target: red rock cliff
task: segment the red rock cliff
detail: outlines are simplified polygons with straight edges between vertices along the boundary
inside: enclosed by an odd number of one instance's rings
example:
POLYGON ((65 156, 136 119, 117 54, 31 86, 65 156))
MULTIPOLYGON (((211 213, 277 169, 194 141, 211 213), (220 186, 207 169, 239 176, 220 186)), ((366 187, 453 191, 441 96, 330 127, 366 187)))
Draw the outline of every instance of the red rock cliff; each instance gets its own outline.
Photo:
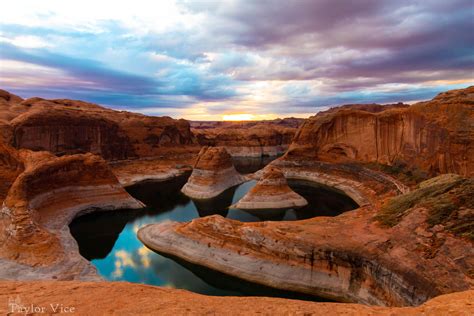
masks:
POLYGON ((283 153, 289 146, 297 129, 294 125, 288 126, 269 121, 267 122, 246 122, 227 124, 216 124, 214 128, 210 127, 206 128, 196 128, 192 130, 201 146, 220 146, 225 147, 232 156, 249 156, 258 157, 266 155, 273 156, 283 153))
POLYGON ((151 117, 139 114, 107 109, 96 105, 80 101, 64 100, 46 100, 38 98, 32 98, 27 100, 13 99, 8 96, 12 101, 0 103, 3 121, 2 133, 7 142, 18 148, 25 148, 35 150, 47 150, 59 155, 89 152, 100 155, 106 159, 113 160, 155 156, 167 151, 173 147, 180 146, 193 145, 195 141, 188 122, 184 120, 177 120, 167 117, 151 117))
POLYGON ((452 172, 470 176, 474 175, 474 86, 461 90, 455 90, 440 94, 431 101, 419 103, 407 108, 390 108, 384 111, 374 112, 345 108, 312 117, 305 122, 297 133, 286 155, 285 159, 310 159, 334 162, 341 161, 351 161, 376 162, 389 165, 400 161, 422 169, 432 174, 447 173, 452 172))

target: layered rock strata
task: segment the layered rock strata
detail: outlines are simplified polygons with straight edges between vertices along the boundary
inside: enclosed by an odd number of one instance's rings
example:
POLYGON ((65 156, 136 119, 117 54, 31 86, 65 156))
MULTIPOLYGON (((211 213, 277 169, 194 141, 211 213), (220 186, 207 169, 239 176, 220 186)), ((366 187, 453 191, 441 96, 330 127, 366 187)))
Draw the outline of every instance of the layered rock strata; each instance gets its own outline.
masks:
POLYGON ((80 101, 60 99, 56 100, 47 100, 39 98, 33 98, 25 100, 1 90, 0 97, 0 126, 6 142, 17 148, 24 148, 37 151, 44 150, 49 151, 57 155, 84 153, 89 152, 100 155, 107 160, 117 160, 148 157, 166 154, 177 147, 189 147, 193 151, 197 144, 187 121, 183 120, 175 120, 169 117, 154 117, 133 113, 108 109, 95 104, 80 101))
POLYGON ((401 163, 417 167, 431 175, 452 172, 467 176, 474 176, 474 86, 461 90, 453 90, 440 94, 431 101, 418 103, 408 107, 390 108, 384 111, 369 111, 362 108, 354 109, 350 107, 331 111, 309 118, 298 131, 286 155, 286 159, 314 160, 334 162, 374 162, 390 165, 401 163))
MULTIPOLYGON (((139 209, 145 205, 130 196, 121 186, 102 158, 91 154, 57 157, 47 152, 33 152, 26 150, 16 151, 5 145, 3 148, 16 155, 16 161, 11 162, 6 166, 18 164, 17 170, 21 170, 16 176, 4 199, 0 214, 0 263, 2 267, 0 278, 28 279, 33 278, 97 278, 95 270, 90 263, 79 255, 77 244, 69 232, 68 225, 75 217, 88 212, 122 209, 139 209)), ((0 169, 6 170, 4 162, 0 169)))
MULTIPOLYGON (((332 303, 322 303, 266 297, 228 297, 207 296, 191 293, 187 291, 122 282, 86 282, 66 281, 54 282, 0 282, 0 301, 17 303, 28 307, 32 306, 45 307, 45 313, 53 313, 50 302, 60 302, 66 307, 75 309, 72 314, 83 315, 111 314, 120 315, 266 315, 389 315, 472 315, 474 311, 472 303, 474 299, 474 291, 468 291, 440 296, 429 301, 418 307, 394 308, 387 308, 354 304, 332 303)), ((0 304, 0 314, 8 314, 12 312, 8 304, 0 304)))
MULTIPOLYGON (((382 183, 371 192, 357 188, 361 194, 373 196, 365 198, 370 203, 363 207, 332 218, 325 217, 296 222, 277 222, 243 223, 214 216, 194 220, 188 223, 162 223, 147 226, 138 231, 138 238, 150 248, 239 278, 277 288, 307 293, 337 300, 379 305, 397 306, 418 305, 435 296, 446 293, 473 289, 474 283, 471 269, 474 263, 474 249, 472 241, 453 234, 443 223, 434 226, 430 224, 432 206, 424 204, 423 194, 413 192, 408 209, 403 212, 398 223, 392 227, 382 226, 377 220, 382 201, 396 193, 393 189, 389 190, 382 183)), ((438 182, 444 183, 447 196, 461 202, 450 212, 462 223, 465 210, 472 207, 472 185, 458 179, 450 177, 425 184, 432 187, 438 182)))
POLYGON ((192 130, 196 137, 199 144, 205 146, 224 146, 231 156, 236 157, 250 157, 277 156, 283 154, 288 148, 301 120, 295 119, 283 119, 285 120, 273 121, 241 122, 214 122, 215 124, 206 123, 206 125, 193 123, 192 126, 196 126, 192 130))
POLYGON ((224 147, 203 147, 200 152, 197 158, 191 175, 188 181, 182 189, 183 194, 195 199, 208 199, 217 196, 225 190, 242 183, 246 181, 246 179, 236 171, 233 165, 231 157, 224 147))
POLYGON ((121 184, 125 187, 131 186, 140 183, 156 181, 164 181, 190 174, 197 155, 186 151, 181 153, 178 151, 174 153, 162 156, 113 162, 109 163, 111 169, 121 184))
POLYGON ((307 201, 301 196, 292 190, 288 185, 283 173, 277 167, 269 167, 264 170, 261 178, 253 188, 233 206, 236 208, 246 210, 257 210, 280 209, 298 208, 307 205, 307 201))

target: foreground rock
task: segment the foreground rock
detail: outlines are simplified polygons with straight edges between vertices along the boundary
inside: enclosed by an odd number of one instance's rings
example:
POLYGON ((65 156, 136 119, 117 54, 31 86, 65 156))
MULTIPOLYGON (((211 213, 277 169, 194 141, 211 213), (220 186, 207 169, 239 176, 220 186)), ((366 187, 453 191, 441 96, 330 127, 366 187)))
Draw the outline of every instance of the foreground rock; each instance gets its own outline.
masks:
POLYGON ((473 195, 474 184, 472 180, 449 175, 423 184, 418 191, 407 193, 408 206, 398 215, 399 221, 391 225, 380 225, 378 216, 386 214, 380 210, 380 203, 395 192, 384 186, 372 186, 376 191, 363 190, 361 186, 355 186, 361 195, 371 194, 365 207, 331 218, 325 217, 296 222, 276 222, 244 223, 214 216, 194 220, 188 223, 176 223, 170 222, 146 226, 138 231, 138 238, 150 248, 239 278, 277 288, 307 293, 337 300, 379 305, 397 306, 418 305, 433 297, 446 293, 471 289, 474 285, 472 270, 474 263, 474 252, 473 241, 465 237, 465 223, 472 223, 473 195), (437 208, 432 206, 446 203, 445 199, 455 200, 454 208, 437 208), (433 221, 440 211, 444 212, 439 221, 433 221), (431 197, 430 203, 425 205, 426 195, 431 197))
MULTIPOLYGON (((52 313, 51 302, 75 309, 71 314, 80 315, 220 315, 330 315, 334 314, 355 315, 472 315, 474 311, 472 303, 474 299, 474 291, 468 291, 440 296, 429 301, 419 307, 409 308, 391 308, 375 307, 353 304, 331 303, 321 303, 265 297, 221 297, 200 295, 181 290, 170 289, 122 282, 76 282, 72 281, 48 282, 0 282, 0 301, 9 302, 28 307, 32 305, 45 308, 45 313, 52 313)), ((0 305, 0 314, 7 314, 11 312, 11 307, 6 303, 0 305)))
POLYGON ((297 208, 302 207, 308 204, 304 198, 292 190, 288 185, 283 173, 277 167, 271 167, 265 169, 260 180, 258 182, 246 195, 235 204, 235 208, 246 210, 264 210, 297 208))
POLYGON ((244 177, 239 174, 234 168, 231 157, 224 147, 203 147, 200 152, 196 160, 193 171, 188 181, 182 189, 182 192, 189 197, 197 199, 208 199, 217 196, 227 189, 246 181, 244 177))
POLYGON ((448 91, 440 94, 431 101, 418 103, 408 107, 391 107, 382 111, 373 107, 349 107, 333 110, 319 114, 306 120, 296 135, 286 155, 286 159, 295 160, 315 160, 331 162, 368 162, 389 165, 400 165, 411 166, 409 172, 424 172, 430 176, 450 172, 468 176, 474 176, 474 86, 465 89, 448 91))
POLYGON ((11 184, 6 195, 2 192, 2 206, 0 213, 0 278, 16 279, 49 278, 65 279, 70 278, 94 279, 98 278, 92 265, 79 255, 76 242, 69 233, 68 224, 76 217, 87 212, 100 210, 133 209, 143 208, 143 204, 130 196, 121 186, 102 158, 91 154, 57 157, 47 152, 32 152, 28 150, 17 151, 3 144, 0 148, 0 157, 8 157, 0 159, 0 169, 12 176, 8 180, 11 184))

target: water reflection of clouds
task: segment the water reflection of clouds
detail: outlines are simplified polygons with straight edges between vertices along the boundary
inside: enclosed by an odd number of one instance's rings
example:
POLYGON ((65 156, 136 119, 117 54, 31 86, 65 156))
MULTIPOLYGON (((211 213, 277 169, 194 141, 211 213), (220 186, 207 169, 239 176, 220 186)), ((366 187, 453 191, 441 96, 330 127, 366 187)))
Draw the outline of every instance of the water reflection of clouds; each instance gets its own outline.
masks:
POLYGON ((123 250, 118 250, 114 252, 115 260, 114 264, 115 268, 116 269, 112 272, 112 276, 117 279, 122 277, 124 273, 124 268, 128 267, 132 268, 132 269, 136 267, 136 265, 132 258, 132 256, 127 251, 123 250))
MULTIPOLYGON (((150 284, 175 288, 182 288, 199 293, 211 295, 235 295, 239 293, 218 289, 204 281, 189 270, 174 261, 149 250, 137 239, 137 232, 141 227, 153 223, 169 221, 189 221, 205 213, 215 214, 211 212, 224 204, 226 217, 242 221, 257 221, 262 219, 252 214, 236 209, 227 209, 228 205, 236 203, 247 192, 255 185, 255 181, 249 181, 231 190, 231 195, 226 195, 224 200, 221 196, 220 200, 206 203, 196 203, 190 200, 183 204, 182 199, 170 197, 170 201, 177 204, 168 204, 167 211, 151 209, 139 216, 127 218, 128 222, 125 225, 124 220, 118 221, 107 221, 107 225, 123 225, 113 247, 107 256, 95 257, 91 262, 97 267, 99 274, 110 280, 122 280, 132 282, 150 284)), ((269 220, 291 220, 303 218, 300 211, 289 210, 278 216, 274 216, 269 220)), ((329 200, 330 194, 315 192, 313 187, 301 193, 310 201, 310 197, 323 196, 325 200, 329 200)), ((97 231, 103 228, 104 222, 92 222, 88 225, 97 225, 97 231)), ((327 204, 327 208, 333 209, 332 204, 327 204)), ((311 204, 316 205, 320 200, 316 200, 311 204)), ((101 240, 97 240, 95 246, 99 245, 101 240)), ((332 200, 341 200, 337 196, 332 200)), ((153 190, 161 190, 159 187, 153 190)), ((163 198, 163 193, 159 198, 163 198)))
POLYGON ((139 248, 137 252, 140 257, 140 260, 143 267, 148 268, 150 265, 151 260, 150 259, 150 255, 151 251, 147 248, 144 246, 143 246, 139 248))

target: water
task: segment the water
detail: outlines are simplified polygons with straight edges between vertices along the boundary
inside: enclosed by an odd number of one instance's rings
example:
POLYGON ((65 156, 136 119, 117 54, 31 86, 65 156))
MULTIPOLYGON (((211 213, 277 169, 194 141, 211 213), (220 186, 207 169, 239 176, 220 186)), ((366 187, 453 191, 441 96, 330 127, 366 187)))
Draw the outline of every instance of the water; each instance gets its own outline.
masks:
MULTIPOLYGON (((291 187, 308 200, 309 205, 299 210, 288 210, 273 214, 269 217, 259 217, 240 210, 228 207, 235 203, 250 189, 255 185, 255 181, 248 182, 226 191, 216 198, 205 202, 193 201, 179 191, 188 179, 182 178, 159 183, 145 183, 129 188, 129 193, 149 206, 144 210, 125 210, 113 212, 95 213, 78 218, 70 226, 71 232, 78 242, 81 254, 93 264, 105 279, 113 281, 125 281, 185 289, 206 295, 263 295, 295 297, 287 293, 249 284, 240 280, 234 279, 209 270, 163 256, 149 250, 137 239, 136 234, 139 228, 145 225, 169 220, 182 222, 214 214, 219 214, 226 217, 242 221, 281 220, 293 220, 304 219, 316 216, 334 216, 357 206, 351 199, 338 193, 302 182, 290 182, 291 187)), ((300 293, 295 298, 304 298, 300 293)))

